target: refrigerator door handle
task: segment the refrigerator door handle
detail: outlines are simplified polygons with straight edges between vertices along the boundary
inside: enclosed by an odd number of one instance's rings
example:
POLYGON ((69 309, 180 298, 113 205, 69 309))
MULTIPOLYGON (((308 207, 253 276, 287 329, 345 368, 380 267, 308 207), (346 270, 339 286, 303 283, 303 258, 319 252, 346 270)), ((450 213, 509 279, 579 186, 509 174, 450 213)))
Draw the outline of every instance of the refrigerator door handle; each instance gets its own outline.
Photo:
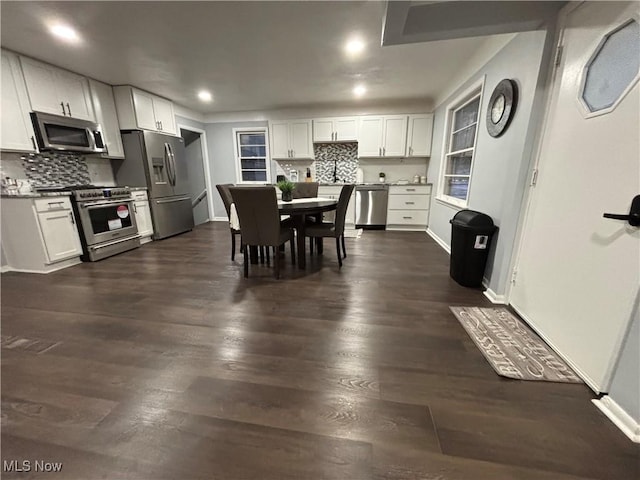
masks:
POLYGON ((167 175, 170 185, 174 186, 173 171, 173 166, 171 156, 171 151, 169 143, 164 143, 164 155, 165 163, 167 171, 167 175))
POLYGON ((158 204, 177 203, 175 202, 187 201, 187 200, 191 201, 191 197, 187 196, 183 196, 179 198, 175 198, 164 200, 156 200, 155 202, 158 204))
POLYGON ((172 186, 176 187, 177 177, 177 169, 175 157, 171 144, 168 144, 170 156, 172 164, 172 186))

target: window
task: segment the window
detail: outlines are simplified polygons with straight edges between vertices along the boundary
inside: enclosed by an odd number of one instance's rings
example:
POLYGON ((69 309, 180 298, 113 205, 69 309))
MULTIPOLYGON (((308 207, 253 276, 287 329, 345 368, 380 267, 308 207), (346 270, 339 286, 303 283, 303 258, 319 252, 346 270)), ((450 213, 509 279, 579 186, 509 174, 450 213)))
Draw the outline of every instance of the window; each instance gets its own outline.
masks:
POLYGON ((481 99, 482 85, 476 85, 471 92, 463 96, 449 107, 447 113, 447 126, 444 145, 444 152, 439 182, 439 199, 443 201, 457 206, 466 207, 468 203, 468 197, 471 178, 481 99))
POLYGON ((267 128, 254 128, 252 129, 233 129, 235 141, 235 150, 237 169, 237 175, 238 183, 269 183, 270 179, 269 156, 268 151, 267 132, 267 128))

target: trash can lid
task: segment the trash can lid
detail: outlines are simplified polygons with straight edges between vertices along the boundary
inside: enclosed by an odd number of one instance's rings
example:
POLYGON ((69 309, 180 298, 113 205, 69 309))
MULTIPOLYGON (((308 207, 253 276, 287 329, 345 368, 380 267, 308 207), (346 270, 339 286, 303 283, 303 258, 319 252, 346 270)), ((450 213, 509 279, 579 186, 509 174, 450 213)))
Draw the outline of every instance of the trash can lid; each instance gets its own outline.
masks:
POLYGON ((459 227, 468 228, 487 228, 491 229, 496 228, 491 217, 481 212, 466 209, 458 212, 450 221, 451 224, 459 227))

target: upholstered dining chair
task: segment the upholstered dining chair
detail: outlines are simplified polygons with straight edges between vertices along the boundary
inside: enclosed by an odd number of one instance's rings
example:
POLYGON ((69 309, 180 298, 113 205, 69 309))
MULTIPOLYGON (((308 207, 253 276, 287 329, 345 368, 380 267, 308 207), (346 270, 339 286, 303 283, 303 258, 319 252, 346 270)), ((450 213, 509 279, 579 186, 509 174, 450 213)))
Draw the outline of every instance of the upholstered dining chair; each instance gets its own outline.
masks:
POLYGON ((291 248, 291 262, 295 265, 295 245, 293 229, 288 226, 281 224, 276 193, 272 186, 263 187, 241 188, 235 187, 229 188, 238 215, 244 248, 244 276, 248 278, 249 258, 248 251, 250 247, 270 247, 274 249, 274 275, 277 280, 280 275, 280 256, 276 250, 281 245, 289 241, 291 248))
MULTIPOLYGON (((229 190, 235 184, 217 184, 216 187, 219 193, 225 207, 228 218, 231 219, 231 204, 233 203, 233 199, 229 190)), ((231 241, 232 249, 231 256, 231 260, 234 261, 235 257, 236 246, 235 237, 237 235, 241 235, 241 231, 233 229, 230 225, 231 241)), ((242 243, 241 243, 241 254, 243 250, 242 243)))
POLYGON ((314 225, 308 225, 305 229, 305 235, 311 238, 330 238, 332 237, 336 239, 336 248, 339 265, 342 268, 342 258, 347 258, 344 237, 344 232, 346 212, 355 185, 343 185, 336 209, 335 220, 332 224, 325 222, 314 225), (344 256, 341 253, 341 246, 344 256))

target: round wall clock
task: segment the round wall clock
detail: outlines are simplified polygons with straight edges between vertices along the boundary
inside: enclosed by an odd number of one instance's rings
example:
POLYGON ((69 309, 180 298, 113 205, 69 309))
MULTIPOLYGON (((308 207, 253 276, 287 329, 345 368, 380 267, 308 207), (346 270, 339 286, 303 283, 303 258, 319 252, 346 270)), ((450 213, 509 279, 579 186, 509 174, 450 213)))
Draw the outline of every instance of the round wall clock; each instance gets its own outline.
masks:
POLYGON ((514 115, 517 102, 517 86, 512 80, 504 79, 496 86, 489 101, 487 112, 486 121, 488 133, 493 137, 497 137, 503 134, 508 127, 510 122, 514 115))

